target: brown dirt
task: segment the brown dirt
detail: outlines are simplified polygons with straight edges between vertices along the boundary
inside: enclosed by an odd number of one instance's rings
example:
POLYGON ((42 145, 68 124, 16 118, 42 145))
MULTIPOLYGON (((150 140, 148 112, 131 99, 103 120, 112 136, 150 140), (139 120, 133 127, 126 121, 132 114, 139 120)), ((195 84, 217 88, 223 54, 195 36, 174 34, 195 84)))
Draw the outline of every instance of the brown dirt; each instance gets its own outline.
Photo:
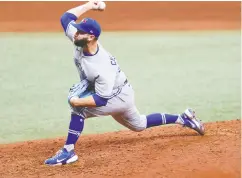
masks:
MULTIPOLYGON (((104 31, 125 30, 215 30, 226 29, 224 30, 240 29, 241 20, 240 9, 241 7, 240 2, 231 2, 226 2, 107 2, 107 9, 104 13, 92 12, 84 15, 87 17, 92 17, 99 21, 104 31)), ((79 2, 0 2, 0 31, 61 31, 60 20, 61 15, 67 10, 80 4, 79 2)))
POLYGON ((43 165, 44 160, 56 152, 59 148, 63 146, 64 138, 35 141, 31 141, 20 143, 0 145, 0 177, 53 177, 57 178, 72 177, 81 177, 85 178, 98 177, 103 177, 148 178, 152 177, 173 178, 178 177, 185 178, 202 178, 206 177, 219 178, 240 178, 241 168, 240 161, 241 157, 240 152, 240 142, 241 120, 228 121, 209 123, 205 124, 207 131, 206 136, 200 136, 192 130, 178 126, 158 127, 154 128, 138 133, 130 131, 124 131, 95 135, 82 136, 79 140, 76 148, 76 152, 79 156, 79 161, 73 164, 59 167, 51 167, 43 165))

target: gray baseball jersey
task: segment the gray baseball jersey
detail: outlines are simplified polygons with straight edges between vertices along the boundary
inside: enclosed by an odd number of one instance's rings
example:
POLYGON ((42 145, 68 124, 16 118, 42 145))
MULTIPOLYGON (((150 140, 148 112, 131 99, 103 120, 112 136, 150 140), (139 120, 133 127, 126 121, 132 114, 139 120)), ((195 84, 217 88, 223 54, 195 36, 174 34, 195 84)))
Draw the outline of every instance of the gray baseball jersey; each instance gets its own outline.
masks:
MULTIPOLYGON (((131 85, 126 83, 127 79, 124 73, 120 68, 115 58, 108 52, 104 49, 100 43, 98 43, 98 50, 96 54, 91 56, 85 56, 81 47, 74 46, 74 61, 80 76, 80 80, 82 81, 86 79, 95 87, 95 93, 101 97, 109 99, 106 106, 91 108, 83 108, 79 107, 75 108, 72 108, 72 112, 73 112, 86 118, 110 115, 118 122, 128 128, 135 131, 140 131, 146 128, 146 119, 144 115, 141 116, 136 108, 134 101, 134 92, 131 85)), ((73 38, 77 30, 72 24, 76 22, 72 21, 69 24, 66 30, 66 35, 73 43, 73 38)), ((81 85, 76 84, 75 92, 81 91, 81 85)))
MULTIPOLYGON (((126 79, 127 79, 123 71, 121 71, 117 62, 115 58, 102 47, 100 43, 98 43, 98 51, 95 55, 89 56, 85 56, 83 53, 83 49, 80 47, 75 47, 74 52, 74 61, 80 76, 80 80, 82 80, 87 79, 90 83, 94 85, 95 83, 95 93, 101 97, 109 99, 115 96, 120 93, 120 89, 119 87, 123 85, 126 79)), ((71 24, 75 22, 71 22, 68 27, 66 33, 66 34, 71 41, 73 41, 73 37, 77 30, 76 29, 73 25, 71 24)))

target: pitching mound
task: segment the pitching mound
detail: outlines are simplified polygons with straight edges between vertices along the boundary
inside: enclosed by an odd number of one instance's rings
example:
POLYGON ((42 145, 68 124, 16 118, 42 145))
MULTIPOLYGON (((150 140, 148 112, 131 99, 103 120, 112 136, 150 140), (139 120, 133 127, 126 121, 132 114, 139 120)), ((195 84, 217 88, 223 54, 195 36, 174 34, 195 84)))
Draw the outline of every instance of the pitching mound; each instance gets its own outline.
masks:
POLYGON ((56 152, 63 144, 66 139, 62 138, 51 140, 30 141, 21 143, 0 145, 0 177, 24 177, 81 177, 85 178, 96 177, 130 177, 144 178, 163 177, 176 178, 187 177, 196 178, 201 177, 224 178, 240 178, 240 120, 210 123, 205 124, 208 133, 203 137, 198 135, 192 130, 176 126, 158 127, 138 133, 129 131, 125 131, 95 135, 82 136, 79 140, 76 151, 79 156, 79 161, 75 164, 58 167, 51 167, 43 165, 44 160, 56 152))

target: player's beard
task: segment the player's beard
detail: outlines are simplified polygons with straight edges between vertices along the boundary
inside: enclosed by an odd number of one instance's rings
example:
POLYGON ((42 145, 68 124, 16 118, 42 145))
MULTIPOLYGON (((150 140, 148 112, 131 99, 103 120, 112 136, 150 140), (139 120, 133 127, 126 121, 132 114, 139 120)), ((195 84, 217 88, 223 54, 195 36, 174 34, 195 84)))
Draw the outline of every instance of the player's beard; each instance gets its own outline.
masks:
POLYGON ((76 46, 81 47, 82 47, 82 48, 87 46, 88 40, 89 39, 85 38, 80 40, 75 40, 74 43, 76 46))

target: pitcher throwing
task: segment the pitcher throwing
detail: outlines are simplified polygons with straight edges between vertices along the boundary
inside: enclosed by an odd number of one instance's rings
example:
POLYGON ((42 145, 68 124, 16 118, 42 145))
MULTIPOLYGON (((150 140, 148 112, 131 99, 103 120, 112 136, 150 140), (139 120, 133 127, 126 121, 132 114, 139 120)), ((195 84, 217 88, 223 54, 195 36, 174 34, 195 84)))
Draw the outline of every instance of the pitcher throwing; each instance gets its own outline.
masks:
POLYGON ((46 160, 44 164, 51 165, 62 165, 71 163, 77 161, 78 157, 74 151, 74 147, 84 127, 85 118, 97 117, 110 115, 119 123, 133 131, 139 132, 151 127, 169 124, 179 124, 193 129, 203 136, 204 134, 204 125, 196 118, 194 110, 186 109, 184 113, 180 114, 175 114, 155 113, 148 115, 141 115, 135 105, 134 92, 125 74, 120 68, 116 59, 102 47, 98 40, 101 33, 101 28, 98 22, 90 18, 84 18, 80 23, 76 23, 76 20, 82 15, 89 10, 102 10, 99 5, 100 1, 90 1, 85 4, 71 9, 64 13, 61 19, 61 23, 66 35, 73 44, 74 46, 74 61, 80 76, 80 82, 72 86, 69 93, 68 99, 71 109, 71 117, 67 139, 64 147, 60 150, 52 157, 46 160))

